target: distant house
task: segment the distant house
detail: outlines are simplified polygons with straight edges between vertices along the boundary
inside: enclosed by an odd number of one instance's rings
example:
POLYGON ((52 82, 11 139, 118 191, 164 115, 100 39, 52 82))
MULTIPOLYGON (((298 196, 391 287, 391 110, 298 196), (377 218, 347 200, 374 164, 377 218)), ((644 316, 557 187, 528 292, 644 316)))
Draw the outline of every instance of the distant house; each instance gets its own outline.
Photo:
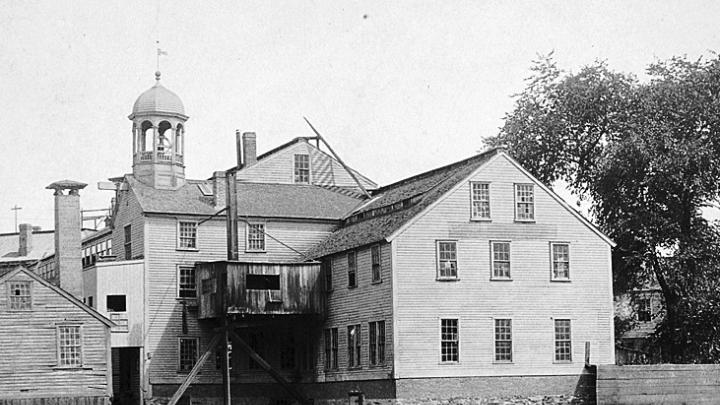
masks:
POLYGON ((660 350, 651 340, 657 326, 664 317, 664 303, 662 293, 658 286, 649 288, 633 290, 615 297, 615 312, 617 321, 620 322, 616 345, 616 356, 618 364, 648 364, 661 362, 660 350))
POLYGON ((110 329, 113 323, 62 289, 52 285, 24 267, 0 270, 0 401, 26 399, 31 403, 54 401, 61 403, 108 404, 113 394, 110 367, 110 329))

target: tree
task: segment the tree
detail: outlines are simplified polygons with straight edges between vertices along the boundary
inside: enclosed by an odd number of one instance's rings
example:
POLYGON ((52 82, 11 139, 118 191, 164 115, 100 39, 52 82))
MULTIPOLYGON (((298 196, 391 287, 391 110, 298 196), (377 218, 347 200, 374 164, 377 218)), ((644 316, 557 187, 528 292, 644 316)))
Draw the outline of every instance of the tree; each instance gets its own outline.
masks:
POLYGON ((649 80, 642 83, 636 76, 611 71, 605 62, 596 62, 574 74, 559 70, 550 54, 534 62, 526 89, 516 96, 516 108, 507 115, 499 134, 485 141, 489 146, 504 146, 534 175, 548 184, 563 179, 575 194, 592 202, 591 212, 596 222, 618 245, 613 252, 614 288, 618 293, 656 281, 664 296, 666 315, 656 334, 664 360, 677 362, 720 361, 720 313, 711 311, 718 305, 720 286, 720 227, 702 218, 701 209, 720 198, 720 58, 690 60, 678 57, 653 63, 647 69, 649 80), (711 339, 707 345, 689 345, 700 339, 711 339))

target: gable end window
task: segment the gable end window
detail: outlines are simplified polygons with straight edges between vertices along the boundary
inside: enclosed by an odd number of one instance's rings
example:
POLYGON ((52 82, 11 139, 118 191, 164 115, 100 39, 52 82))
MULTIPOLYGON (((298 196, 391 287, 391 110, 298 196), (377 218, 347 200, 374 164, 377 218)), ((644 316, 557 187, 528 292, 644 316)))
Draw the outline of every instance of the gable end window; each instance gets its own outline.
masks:
POLYGON ((382 278, 381 261, 381 252, 380 245, 375 245, 371 247, 371 252, 372 282, 376 283, 381 282, 382 278))
POLYGON ((571 326, 571 319, 554 319, 555 345, 555 362, 571 362, 572 360, 571 326))
POLYGON ((266 250, 265 239, 265 225, 260 223, 256 223, 252 224, 247 224, 247 232, 246 251, 253 252, 263 252, 266 250))
POLYGON ((197 222, 187 221, 178 221, 178 249, 197 249, 197 222))
POLYGON ((27 281, 14 281, 9 283, 9 310, 32 310, 32 297, 31 282, 27 281))
POLYGON ((82 344, 81 325, 61 325, 57 327, 58 351, 58 367, 82 367, 82 344))
POLYGON ((511 265, 510 242, 502 241, 490 241, 491 249, 491 256, 492 280, 511 280, 511 265))
POLYGON ((196 291, 195 272, 195 268, 192 266, 179 266, 178 269, 177 279, 178 281, 178 298, 196 298, 197 294, 196 291))
POLYGON ((569 244, 565 243, 551 243, 552 276, 552 280, 557 281, 569 281, 570 277, 570 267, 569 244))
POLYGON ((490 196, 489 183, 477 182, 471 182, 471 218, 475 220, 490 220, 490 196))
POLYGON ((441 319, 441 344, 440 348, 441 354, 441 363, 455 363, 459 362, 459 332, 458 319, 441 319))
POLYGON ((353 288, 357 286, 357 269, 356 252, 352 251, 347 253, 348 278, 348 287, 353 288))
POLYGON ((294 154, 294 183, 310 183, 310 164, 309 155, 305 154, 294 154))
POLYGON ((515 184, 515 220, 518 221, 531 222, 535 220, 534 191, 534 184, 515 184))
POLYGON ((457 279, 458 266, 457 261, 457 241, 437 241, 437 279, 457 279))
POLYGON ((124 227, 124 246, 125 260, 131 260, 132 258, 132 239, 131 232, 132 228, 130 223, 124 227))

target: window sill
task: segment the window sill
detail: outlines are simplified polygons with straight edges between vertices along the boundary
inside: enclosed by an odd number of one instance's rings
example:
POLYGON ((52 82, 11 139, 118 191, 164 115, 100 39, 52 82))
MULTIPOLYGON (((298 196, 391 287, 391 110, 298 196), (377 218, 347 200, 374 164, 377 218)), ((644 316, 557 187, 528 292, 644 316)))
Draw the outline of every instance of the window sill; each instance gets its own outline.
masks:
POLYGON ((245 253, 267 253, 267 251, 265 250, 247 250, 246 248, 245 253))
POLYGON ((382 280, 374 280, 376 281, 372 281, 371 284, 374 285, 382 284, 382 280))
POLYGON ((511 282, 514 280, 511 278, 505 278, 495 277, 491 277, 490 280, 491 281, 509 282, 511 282))
POLYGON ((557 361, 553 361, 553 364, 571 364, 573 363, 572 360, 567 360, 559 361, 555 360, 557 361))
POLYGON ((483 218, 477 217, 479 218, 471 217, 470 220, 472 222, 492 222, 492 219, 490 218, 483 218))
POLYGON ((347 288, 351 290, 354 289, 358 288, 357 287, 357 285, 348 285, 347 288))
POLYGON ((438 364, 442 366, 452 366, 458 365, 462 364, 458 361, 442 361, 438 363, 438 364))
POLYGON ((198 302, 198 298, 182 297, 176 297, 176 301, 181 303, 185 303, 188 307, 196 307, 199 305, 198 302))
POLYGON ((93 370, 93 368, 92 367, 82 366, 55 366, 51 369, 56 370, 72 371, 75 370, 93 370))
POLYGON ((497 365, 514 365, 515 363, 511 360, 494 360, 492 363, 492 364, 497 365))
POLYGON ((514 222, 519 223, 534 223, 537 221, 534 219, 514 219, 514 222))
POLYGON ((179 251, 196 252, 200 251, 199 250, 198 248, 182 247, 177 247, 176 250, 179 251))
POLYGON ((552 282, 563 283, 570 283, 571 281, 572 280, 568 278, 566 279, 553 279, 549 280, 552 282))
POLYGON ((459 281, 461 280, 457 277, 438 277, 437 276, 436 281, 443 282, 454 282, 459 281))

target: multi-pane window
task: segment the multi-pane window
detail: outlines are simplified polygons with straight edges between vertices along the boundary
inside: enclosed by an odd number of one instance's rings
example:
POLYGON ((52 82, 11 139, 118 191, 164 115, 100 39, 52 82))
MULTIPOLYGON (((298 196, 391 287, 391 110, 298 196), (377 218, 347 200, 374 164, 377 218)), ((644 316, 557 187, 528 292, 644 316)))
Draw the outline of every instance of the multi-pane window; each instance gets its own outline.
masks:
POLYGON ((569 280, 569 271, 570 267, 569 252, 569 245, 565 243, 551 243, 552 267, 552 276, 553 280, 569 280))
POLYGON ((495 361, 500 362, 512 362, 512 319, 495 319, 495 361))
POLYGON ((9 309, 14 310, 28 310, 32 309, 31 281, 15 281, 9 283, 9 309))
POLYGON ((265 224, 247 224, 247 240, 246 251, 265 251, 265 224))
POLYGON ((124 246, 125 260, 131 260, 132 258, 132 242, 131 229, 132 229, 130 224, 129 224, 124 227, 124 246))
POLYGON ((338 329, 336 328, 324 329, 324 338, 325 360, 325 370, 338 370, 338 329))
POLYGON ((472 211, 471 216, 474 219, 490 219, 490 200, 489 183, 471 182, 471 207, 472 211))
POLYGON ((372 278, 372 282, 381 282, 381 264, 380 245, 375 245, 371 247, 372 278))
POLYGON ((58 365, 61 367, 78 367, 82 365, 82 340, 80 328, 80 325, 62 325, 58 327, 58 365))
POLYGON ((492 278, 497 279, 511 279, 511 271, 510 242, 497 242, 493 241, 491 244, 491 254, 492 278))
POLYGON ((179 340, 179 348, 178 352, 179 358, 179 370, 182 372, 188 372, 192 369, 196 362, 198 358, 198 338, 185 338, 181 337, 179 340))
POLYGON ((348 367, 352 368, 361 366, 361 324, 352 325, 347 327, 347 338, 348 360, 348 367))
POLYGON ((179 266, 178 269, 178 297, 183 298, 195 298, 197 295, 196 291, 195 272, 195 268, 190 266, 179 266))
POLYGON ((515 184, 515 191, 516 213, 515 219, 519 221, 532 221, 535 219, 534 214, 534 189, 532 184, 515 184))
POLYGON ((437 241, 438 278, 457 278, 457 241, 437 241))
POLYGON ((294 179, 295 183, 310 183, 310 164, 309 155, 305 154, 294 154, 294 179))
POLYGON ((441 319, 441 362, 445 363, 450 362, 459 362, 459 338, 458 319, 441 319))
POLYGON ((652 313, 651 298, 648 296, 644 297, 639 297, 638 303, 637 320, 640 322, 646 322, 650 321, 652 317, 652 313))
POLYGON ((333 291, 332 264, 332 259, 328 257, 322 261, 322 267, 325 283, 325 291, 333 291))
POLYGON ((385 321, 379 321, 375 322, 369 322, 369 344, 368 349, 370 365, 381 365, 385 363, 385 321))
POLYGON ((197 222, 179 221, 178 228, 178 232, 179 238, 178 243, 178 247, 182 249, 193 249, 197 248, 197 222))
POLYGON ((554 319, 555 343, 555 361, 560 362, 571 362, 572 360, 571 328, 571 321, 568 319, 554 319))
POLYGON ((352 251, 347 253, 348 277, 348 287, 357 287, 357 269, 356 252, 352 251))

